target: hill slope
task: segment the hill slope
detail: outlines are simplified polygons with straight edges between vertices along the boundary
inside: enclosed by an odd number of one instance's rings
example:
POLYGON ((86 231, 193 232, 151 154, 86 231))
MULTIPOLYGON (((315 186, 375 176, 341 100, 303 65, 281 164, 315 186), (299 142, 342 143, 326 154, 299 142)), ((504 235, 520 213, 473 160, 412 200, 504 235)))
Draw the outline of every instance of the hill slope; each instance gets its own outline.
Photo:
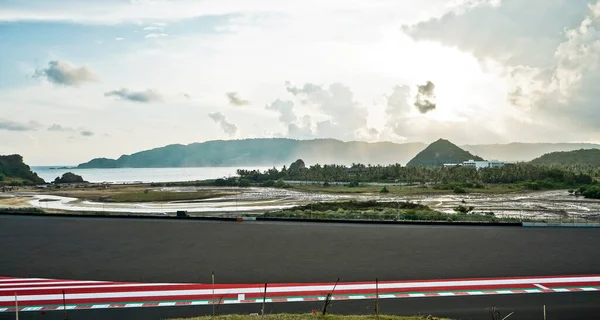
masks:
POLYGON ((460 147, 467 151, 478 155, 487 159, 495 159, 507 161, 530 161, 545 154, 560 151, 570 151, 582 149, 600 149, 600 144, 578 143, 510 143, 507 144, 466 145, 460 147))
POLYGON ((0 184, 3 184, 13 182, 19 182, 29 184, 42 184, 46 182, 39 177, 38 177, 36 173, 32 172, 29 166, 24 163, 22 156, 18 155, 9 155, 5 156, 0 156, 0 184))
POLYGON ((379 164, 406 163, 412 156, 425 147, 422 143, 397 144, 389 142, 368 143, 364 142, 344 142, 332 139, 308 140, 278 139, 246 139, 242 140, 212 141, 187 145, 176 144, 123 156, 115 160, 103 158, 98 158, 79 165, 78 168, 146 168, 169 167, 245 166, 268 166, 288 164, 300 158, 311 164, 318 163, 336 163, 340 164, 363 163, 379 164))
POLYGON ((443 139, 439 139, 431 144, 408 162, 407 166, 439 167, 446 163, 459 163, 464 161, 473 160, 482 161, 483 159, 468 152, 460 148, 449 141, 443 139))
POLYGON ((579 150, 566 152, 555 152, 546 154, 542 156, 531 161, 532 164, 545 165, 576 165, 587 166, 600 167, 600 149, 583 149, 579 150))

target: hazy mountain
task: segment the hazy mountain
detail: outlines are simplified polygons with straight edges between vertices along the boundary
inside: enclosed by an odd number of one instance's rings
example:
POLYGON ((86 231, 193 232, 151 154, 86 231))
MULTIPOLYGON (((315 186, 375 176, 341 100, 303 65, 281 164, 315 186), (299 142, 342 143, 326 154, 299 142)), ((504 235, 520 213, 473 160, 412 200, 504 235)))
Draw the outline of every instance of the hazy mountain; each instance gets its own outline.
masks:
POLYGON ((565 152, 555 152, 546 154, 542 156, 531 161, 532 164, 551 165, 576 165, 589 166, 600 167, 600 149, 583 149, 579 150, 565 152))
POLYGON ((439 139, 428 146, 407 163, 407 166, 417 166, 436 167, 440 167, 447 163, 460 163, 464 161, 473 160, 482 161, 483 159, 468 152, 455 145, 449 141, 443 139, 439 139))
POLYGON ((325 164, 344 164, 361 163, 380 164, 405 163, 426 146, 422 143, 397 144, 389 142, 368 143, 364 142, 344 142, 332 139, 304 140, 282 139, 245 139, 241 140, 211 141, 186 145, 172 145, 122 156, 117 160, 102 158, 98 158, 79 165, 78 168, 159 167, 196 167, 219 166, 270 166, 288 164, 297 159, 301 158, 308 164, 320 163, 325 164))
POLYGON ((0 156, 0 184, 5 184, 13 182, 19 182, 27 184, 42 184, 46 182, 39 177, 36 173, 32 172, 29 166, 24 163, 21 155, 9 155, 5 156, 0 156))
MULTIPOLYGON (((350 164, 354 163, 373 164, 391 164, 396 163, 405 164, 427 146, 422 143, 414 143, 400 144, 388 142, 369 143, 365 142, 344 142, 332 139, 308 140, 298 140, 274 138, 268 139, 222 140, 184 145, 176 144, 122 156, 118 159, 97 158, 80 165, 79 168, 157 167, 257 166, 268 166, 288 164, 297 159, 304 159, 308 165, 319 163, 324 164, 350 164)), ((529 161, 546 153, 557 151, 570 151, 585 148, 600 148, 600 145, 586 144, 550 144, 512 143, 510 144, 482 145, 473 145, 461 146, 464 150, 489 160, 494 159, 509 161, 529 161)))
POLYGON ((587 149, 600 148, 600 144, 572 143, 510 143, 508 144, 472 145, 460 146, 465 150, 489 160, 518 161, 529 161, 548 153, 562 151, 570 151, 582 149, 587 149))

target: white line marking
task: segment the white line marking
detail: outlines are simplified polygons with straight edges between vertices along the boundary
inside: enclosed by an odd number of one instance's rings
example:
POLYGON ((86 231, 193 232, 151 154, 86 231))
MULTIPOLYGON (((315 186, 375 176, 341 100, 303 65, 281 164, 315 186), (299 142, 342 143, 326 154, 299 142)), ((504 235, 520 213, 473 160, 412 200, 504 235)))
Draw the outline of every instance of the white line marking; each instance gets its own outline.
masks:
POLYGON ((65 286, 43 287, 26 287, 4 288, 0 288, 0 291, 11 291, 40 290, 52 290, 56 289, 57 290, 76 289, 83 288, 81 289, 100 288, 117 288, 138 287, 142 287, 155 286, 159 287, 164 286, 171 286, 171 284, 157 283, 159 284, 145 283, 141 283, 137 284, 134 283, 130 284, 109 284, 93 285, 71 286, 65 286))
MULTIPOLYGON (((510 279, 488 280, 443 281, 427 282, 404 282, 380 284, 378 288, 385 289, 395 289, 441 287, 450 288, 456 286, 483 286, 506 285, 517 285, 543 283, 566 283, 589 282, 600 282, 600 277, 573 277, 541 279, 510 279)), ((153 291, 123 292, 86 293, 76 294, 68 294, 70 299, 122 298, 168 296, 199 295, 212 295, 212 289, 199 289, 197 290, 175 290, 153 291)), ((267 289, 267 293, 311 292, 318 291, 331 291, 334 285, 319 285, 315 286, 307 285, 305 286, 290 286, 272 287, 267 289)), ((258 285, 251 287, 229 288, 215 290, 215 294, 219 295, 228 294, 264 293, 264 289, 258 285)), ((26 301, 59 300, 63 297, 59 294, 46 294, 44 295, 23 295, 19 300, 26 301)), ((349 290, 364 290, 375 289, 375 284, 344 284, 338 285, 336 289, 340 291, 349 290)), ((11 296, 0 296, 0 302, 12 301, 15 298, 11 296)))
POLYGON ((0 283, 0 287, 14 287, 14 289, 18 289, 18 287, 23 286, 38 286, 51 285, 72 284, 93 284, 104 283, 100 281, 57 281, 55 282, 32 282, 10 283, 0 283))
POLYGON ((28 281, 34 281, 47 280, 49 279, 37 278, 7 278, 5 279, 0 279, 0 282, 11 282, 28 281))
POLYGON ((550 289, 540 284, 535 284, 533 285, 543 290, 549 291, 550 289))

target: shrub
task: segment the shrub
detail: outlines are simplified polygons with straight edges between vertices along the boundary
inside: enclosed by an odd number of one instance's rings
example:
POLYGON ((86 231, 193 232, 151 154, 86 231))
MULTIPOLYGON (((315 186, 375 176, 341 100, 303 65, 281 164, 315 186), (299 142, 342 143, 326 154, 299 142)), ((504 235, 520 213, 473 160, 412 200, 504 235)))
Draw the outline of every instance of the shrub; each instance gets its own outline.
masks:
POLYGON ((350 182, 347 186, 352 188, 355 187, 359 187, 359 183, 357 181, 354 181, 350 182))
POLYGON ((262 187, 274 187, 275 185, 275 181, 271 180, 268 180, 261 184, 262 187))
POLYGON ((384 186, 380 191, 380 193, 389 193, 389 189, 388 191, 387 187, 384 186))
POLYGON ((289 186, 290 185, 286 185, 284 181, 282 180, 284 179, 279 179, 278 181, 274 183, 274 187, 277 188, 285 188, 289 186))
POLYGON ((535 182, 528 182, 523 185, 523 186, 525 189, 534 190, 539 190, 541 189, 539 184, 535 182))
POLYGON ((330 183, 327 181, 326 180, 323 184, 324 187, 330 187, 330 183))
POLYGON ((245 179, 240 179, 239 182, 239 187, 250 187, 251 185, 251 181, 248 179, 243 178, 245 179))
POLYGON ((461 187, 457 186, 455 188, 454 186, 453 192, 455 193, 462 194, 467 193, 465 189, 461 187))
POLYGON ((472 206, 466 207, 468 206, 459 205, 453 209, 456 213, 463 214, 467 214, 474 210, 474 207, 472 206))

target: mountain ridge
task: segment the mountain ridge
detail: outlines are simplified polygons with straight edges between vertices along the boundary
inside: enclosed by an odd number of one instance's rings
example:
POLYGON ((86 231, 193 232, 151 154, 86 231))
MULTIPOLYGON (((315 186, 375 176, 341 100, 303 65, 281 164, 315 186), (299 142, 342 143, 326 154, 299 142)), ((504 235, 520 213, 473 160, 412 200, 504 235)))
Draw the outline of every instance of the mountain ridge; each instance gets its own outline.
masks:
MULTIPOLYGON (((311 164, 318 163, 324 164, 328 163, 345 164, 359 163, 370 164, 391 164, 395 163, 406 164, 418 153, 426 148, 426 144, 418 142, 408 143, 352 141, 348 142, 332 139, 299 140, 283 138, 257 138, 253 139, 229 140, 214 140, 187 144, 172 144, 121 156, 116 159, 96 158, 81 164, 77 168, 149 168, 172 167, 246 166, 268 166, 288 164, 300 158, 311 164)), ((507 161, 529 161, 546 153, 557 151, 570 151, 580 149, 600 148, 600 144, 572 143, 560 143, 556 144, 544 143, 513 143, 507 144, 472 145, 460 146, 464 150, 487 159, 495 159, 507 161)))

